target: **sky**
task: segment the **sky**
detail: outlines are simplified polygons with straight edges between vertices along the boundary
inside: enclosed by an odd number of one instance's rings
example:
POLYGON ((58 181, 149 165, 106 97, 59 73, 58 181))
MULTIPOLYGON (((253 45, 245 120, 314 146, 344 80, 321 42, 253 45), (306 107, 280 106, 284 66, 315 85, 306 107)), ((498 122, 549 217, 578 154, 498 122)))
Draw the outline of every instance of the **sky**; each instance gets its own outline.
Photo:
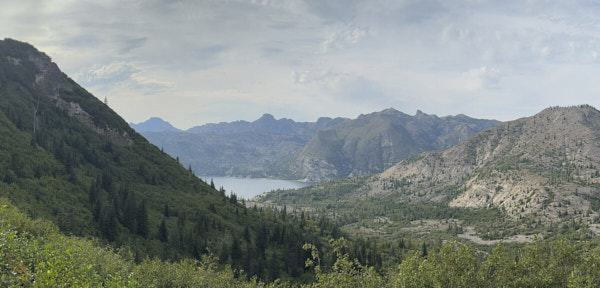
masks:
POLYGON ((352 118, 391 107, 412 115, 418 110, 440 116, 463 114, 473 117, 506 121, 533 115, 547 107, 585 104, 600 107, 600 7, 596 1, 541 1, 363 0, 240 0, 148 1, 26 0, 10 1, 0 0, 0 39, 9 38, 30 43, 51 57, 60 69, 101 100, 107 98, 109 106, 129 122, 139 123, 151 117, 161 117, 182 130, 202 124, 242 120, 253 121, 265 113, 298 121, 315 121, 322 116, 352 118))

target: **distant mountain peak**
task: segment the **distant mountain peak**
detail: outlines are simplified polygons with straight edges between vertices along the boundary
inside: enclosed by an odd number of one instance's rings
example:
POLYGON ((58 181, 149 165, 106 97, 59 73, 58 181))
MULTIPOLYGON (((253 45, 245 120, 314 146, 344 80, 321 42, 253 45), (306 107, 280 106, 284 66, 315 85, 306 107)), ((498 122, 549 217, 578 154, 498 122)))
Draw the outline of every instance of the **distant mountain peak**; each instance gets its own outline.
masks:
POLYGON ((260 118, 256 120, 256 122, 261 121, 274 121, 276 120, 273 115, 266 113, 264 114, 260 117, 260 118))
POLYGON ((406 114, 393 108, 388 108, 377 112, 373 112, 368 114, 362 114, 357 117, 357 119, 367 118, 376 116, 375 117, 384 115, 397 116, 410 116, 406 114))
POLYGON ((147 120, 136 124, 130 122, 130 126, 139 132, 152 132, 173 131, 181 131, 173 126, 168 122, 159 117, 152 117, 147 120))
POLYGON ((391 107, 386 109, 385 109, 379 112, 382 113, 397 113, 401 112, 396 109, 391 107))

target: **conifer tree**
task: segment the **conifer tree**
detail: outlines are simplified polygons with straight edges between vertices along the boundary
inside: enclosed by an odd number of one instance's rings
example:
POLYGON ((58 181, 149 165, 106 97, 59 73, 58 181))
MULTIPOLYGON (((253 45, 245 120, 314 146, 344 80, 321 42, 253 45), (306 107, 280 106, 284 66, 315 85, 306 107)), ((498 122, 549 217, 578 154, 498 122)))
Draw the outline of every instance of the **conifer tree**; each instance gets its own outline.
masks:
POLYGON ((138 209, 136 215, 138 216, 136 217, 137 223, 137 234, 145 238, 148 237, 149 232, 149 228, 148 213, 145 201, 142 201, 138 209))
POLYGON ((162 242, 168 242, 168 233, 166 225, 165 219, 163 218, 160 225, 158 230, 157 239, 161 241, 162 242))
POLYGON ((164 212, 163 210, 163 215, 166 217, 170 217, 170 212, 168 203, 165 203, 164 212))

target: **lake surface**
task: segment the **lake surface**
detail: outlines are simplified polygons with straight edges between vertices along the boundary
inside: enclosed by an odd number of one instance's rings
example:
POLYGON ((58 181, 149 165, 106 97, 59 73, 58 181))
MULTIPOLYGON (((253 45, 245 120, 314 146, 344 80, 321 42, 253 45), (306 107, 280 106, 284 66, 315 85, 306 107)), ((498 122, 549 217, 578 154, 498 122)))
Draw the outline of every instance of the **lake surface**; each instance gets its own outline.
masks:
POLYGON ((221 186, 226 190, 226 194, 235 193, 239 198, 250 199, 257 195, 261 194, 261 193, 279 189, 293 189, 300 188, 312 185, 314 183, 289 180, 285 180, 261 178, 246 178, 226 177, 200 176, 198 177, 210 184, 211 178, 218 190, 221 186))

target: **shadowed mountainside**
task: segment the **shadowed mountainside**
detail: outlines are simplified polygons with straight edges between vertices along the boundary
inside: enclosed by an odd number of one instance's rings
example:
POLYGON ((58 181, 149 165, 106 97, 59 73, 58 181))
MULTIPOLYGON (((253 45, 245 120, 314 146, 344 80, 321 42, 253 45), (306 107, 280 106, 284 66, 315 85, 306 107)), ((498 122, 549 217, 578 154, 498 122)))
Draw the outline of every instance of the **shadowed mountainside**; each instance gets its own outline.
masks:
POLYGON ((392 109, 387 109, 382 111, 361 116, 354 120, 344 122, 326 130, 320 131, 309 141, 300 154, 291 165, 291 169, 295 174, 313 181, 318 180, 379 173, 400 161, 423 152, 448 148, 478 132, 497 125, 499 121, 474 119, 464 115, 439 117, 418 111, 414 117, 392 109))
POLYGON ((340 178, 355 175, 367 175, 380 172, 401 160, 425 151, 437 150, 449 147, 477 132, 495 126, 499 121, 474 119, 463 115, 442 117, 425 114, 419 111, 414 117, 392 109, 388 109, 380 112, 363 115, 354 120, 339 118, 320 118, 315 122, 297 122, 287 119, 276 120, 272 115, 266 114, 254 122, 238 121, 229 123, 209 124, 192 128, 184 132, 164 131, 160 132, 142 131, 141 133, 153 143, 174 157, 179 157, 184 165, 190 165, 199 175, 255 177, 270 177, 316 181, 333 178, 340 178))
POLYGON ((213 176, 234 176, 260 178, 265 177, 272 177, 292 179, 298 178, 286 168, 287 164, 304 146, 317 131, 331 127, 348 119, 340 118, 320 118, 315 122, 297 122, 287 119, 275 119, 272 115, 266 114, 254 122, 240 121, 228 123, 210 124, 194 127, 184 132, 164 131, 160 132, 140 131, 148 140, 174 157, 178 157, 185 166, 190 165, 198 175, 213 176))

